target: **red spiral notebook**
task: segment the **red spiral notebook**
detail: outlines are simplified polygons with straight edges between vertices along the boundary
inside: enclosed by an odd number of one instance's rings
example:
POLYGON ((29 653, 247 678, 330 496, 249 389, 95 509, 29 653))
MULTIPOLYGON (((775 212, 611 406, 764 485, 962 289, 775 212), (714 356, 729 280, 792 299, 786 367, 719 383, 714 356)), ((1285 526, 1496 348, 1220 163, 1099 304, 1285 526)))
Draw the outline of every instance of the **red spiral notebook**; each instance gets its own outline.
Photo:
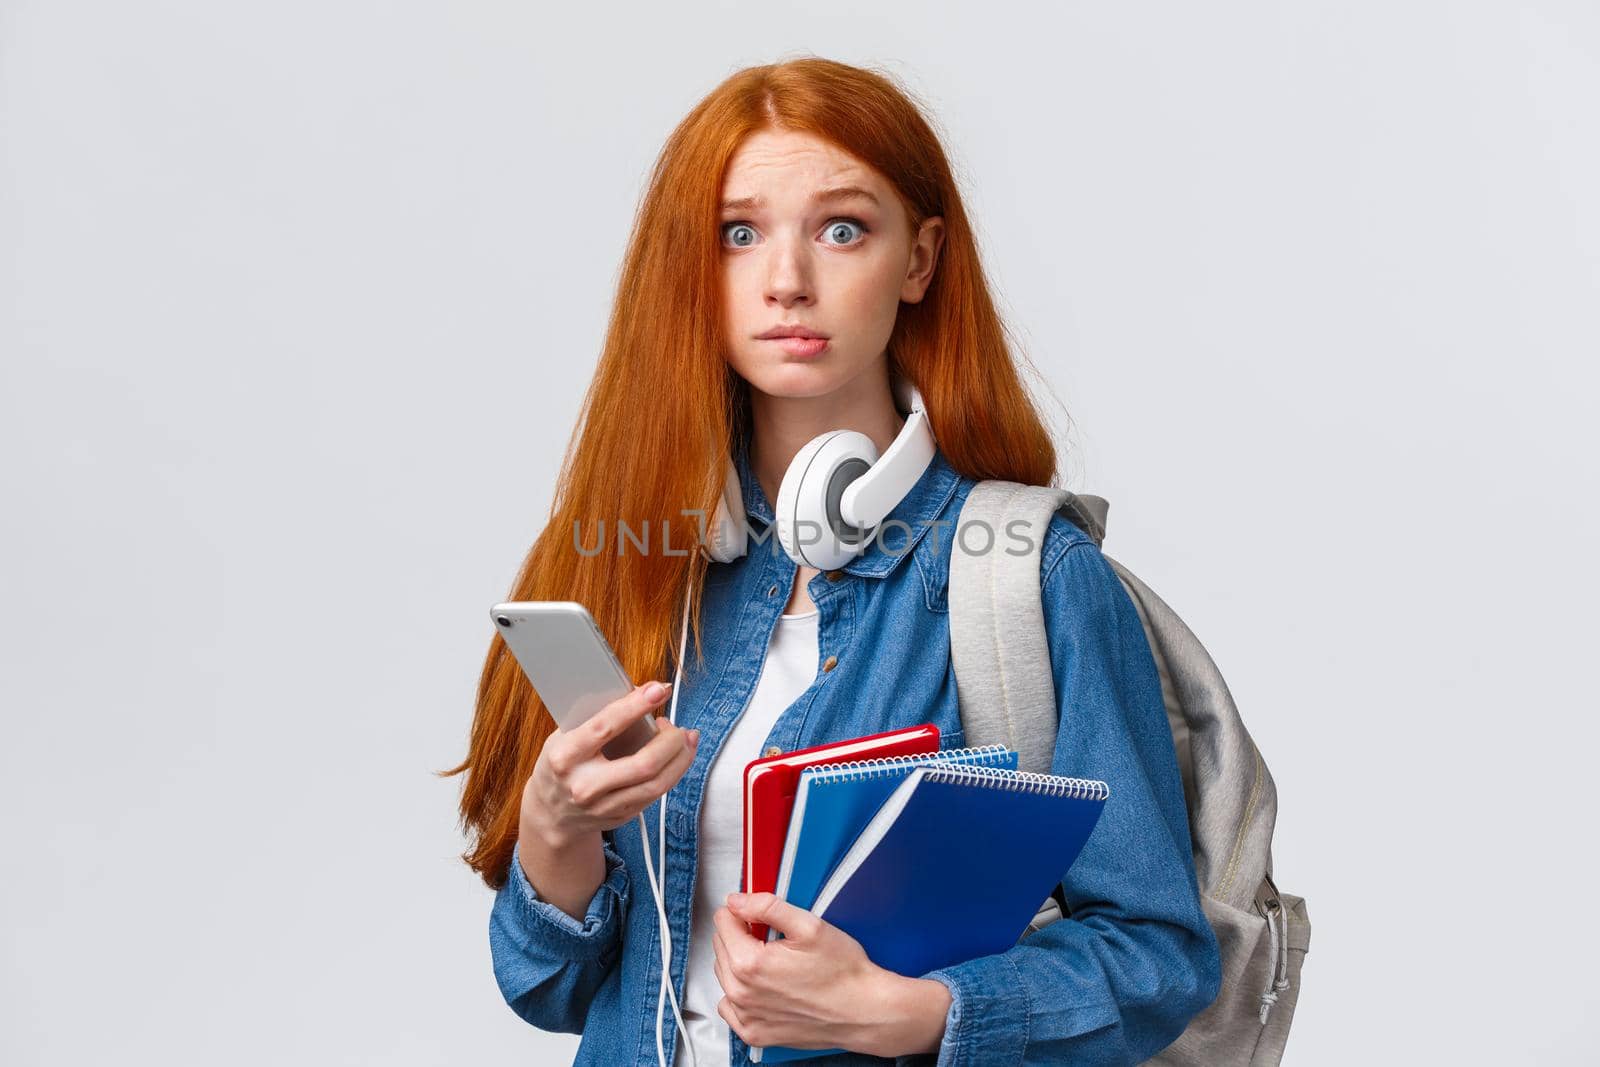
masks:
MULTIPOLYGON (((938 727, 930 723, 846 740, 758 759, 749 763, 745 769, 743 814, 744 824, 743 888, 746 893, 775 892, 788 827, 802 769, 811 766, 857 760, 932 753, 940 749, 940 733, 938 727)), ((757 923, 750 926, 752 935, 765 942, 768 930, 766 924, 757 923)))

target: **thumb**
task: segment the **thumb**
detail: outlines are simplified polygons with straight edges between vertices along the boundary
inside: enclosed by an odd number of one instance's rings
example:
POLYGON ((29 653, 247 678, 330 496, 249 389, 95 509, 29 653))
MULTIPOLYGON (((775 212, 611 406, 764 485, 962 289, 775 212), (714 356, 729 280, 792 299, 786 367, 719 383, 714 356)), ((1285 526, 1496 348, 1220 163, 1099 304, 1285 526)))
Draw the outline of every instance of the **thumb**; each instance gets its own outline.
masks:
POLYGON ((729 909, 745 923, 762 923, 781 932, 787 939, 806 938, 814 934, 822 921, 809 912, 779 898, 775 894, 765 892, 756 894, 732 893, 726 898, 729 909))
POLYGON ((607 744, 624 733, 637 722, 646 717, 652 717, 653 708, 664 701, 669 694, 672 683, 652 681, 636 687, 631 691, 606 705, 572 731, 572 736, 579 750, 589 756, 601 754, 607 744))

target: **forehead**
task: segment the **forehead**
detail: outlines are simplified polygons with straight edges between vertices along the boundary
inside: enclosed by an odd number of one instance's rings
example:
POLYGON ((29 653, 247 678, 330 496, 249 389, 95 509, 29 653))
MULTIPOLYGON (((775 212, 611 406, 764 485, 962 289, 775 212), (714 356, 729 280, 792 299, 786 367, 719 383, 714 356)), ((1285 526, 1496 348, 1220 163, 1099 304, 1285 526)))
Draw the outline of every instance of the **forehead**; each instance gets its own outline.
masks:
POLYGON ((843 184, 858 185, 883 195, 888 188, 874 170, 856 157, 812 134, 795 131, 760 130, 750 135, 740 144, 730 159, 721 190, 724 200, 756 196, 779 198, 788 195, 803 197, 815 188, 843 184))

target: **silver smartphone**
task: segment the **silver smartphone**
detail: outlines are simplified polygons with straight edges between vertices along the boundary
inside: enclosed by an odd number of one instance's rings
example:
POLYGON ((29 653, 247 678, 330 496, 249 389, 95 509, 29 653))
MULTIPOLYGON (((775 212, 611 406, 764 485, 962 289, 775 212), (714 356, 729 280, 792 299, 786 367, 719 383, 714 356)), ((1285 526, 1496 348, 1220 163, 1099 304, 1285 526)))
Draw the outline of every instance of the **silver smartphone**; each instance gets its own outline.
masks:
MULTIPOLYGON (((592 617, 581 603, 568 601, 503 602, 492 607, 490 616, 518 663, 563 732, 571 732, 605 706, 636 688, 592 617)), ((601 752, 613 760, 634 753, 657 733, 653 715, 647 713, 640 721, 606 744, 601 752)))

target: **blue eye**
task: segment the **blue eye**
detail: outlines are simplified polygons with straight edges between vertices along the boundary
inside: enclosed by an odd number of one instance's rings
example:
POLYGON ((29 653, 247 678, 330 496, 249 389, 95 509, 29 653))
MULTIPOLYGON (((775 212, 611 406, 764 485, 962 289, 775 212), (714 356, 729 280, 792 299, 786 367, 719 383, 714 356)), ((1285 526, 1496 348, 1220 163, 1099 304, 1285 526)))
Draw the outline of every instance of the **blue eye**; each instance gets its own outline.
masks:
POLYGON ((754 241, 754 232, 747 222, 732 222, 724 224, 722 228, 722 236, 725 244, 729 244, 733 247, 746 247, 754 241), (730 234, 742 230, 748 235, 748 239, 738 239, 732 242, 728 241, 730 234))
MULTIPOLYGON (((868 232, 868 228, 861 220, 848 217, 831 219, 823 232, 828 236, 828 242, 836 247, 849 247, 860 242, 861 238, 868 232)), ((738 220, 723 223, 720 231, 722 242, 725 246, 736 248, 748 248, 757 240, 756 230, 747 222, 738 220)))
POLYGON ((866 226, 859 220, 851 218, 832 219, 825 232, 832 238, 839 238, 839 245, 847 245, 855 242, 851 237, 851 228, 858 229, 863 236, 867 231, 866 226))

